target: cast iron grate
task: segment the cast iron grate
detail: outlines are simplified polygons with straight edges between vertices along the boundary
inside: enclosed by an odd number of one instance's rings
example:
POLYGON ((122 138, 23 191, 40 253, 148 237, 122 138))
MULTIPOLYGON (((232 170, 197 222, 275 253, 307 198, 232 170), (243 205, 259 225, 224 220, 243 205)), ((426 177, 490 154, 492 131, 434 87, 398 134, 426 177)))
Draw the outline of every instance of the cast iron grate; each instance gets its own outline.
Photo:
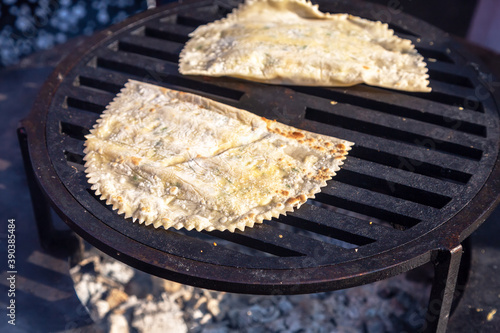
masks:
MULTIPOLYGON (((362 85, 348 88, 319 88, 268 85, 227 78, 185 77, 176 71, 179 54, 190 33, 199 25, 223 17, 235 5, 228 1, 198 1, 170 7, 137 17, 91 40, 59 67, 46 88, 50 93, 44 109, 33 112, 26 126, 31 144, 45 138, 47 144, 39 146, 42 162, 32 156, 34 165, 47 164, 55 181, 39 176, 41 184, 69 225, 103 250, 135 266, 164 277, 210 288, 242 292, 273 293, 294 293, 313 292, 355 285, 401 272, 430 260, 430 252, 443 245, 442 234, 432 237, 432 232, 447 223, 470 202, 484 186, 496 163, 499 145, 498 107, 476 68, 462 55, 460 47, 446 35, 414 19, 403 16, 406 22, 395 20, 390 25, 397 33, 412 40, 427 60, 433 92, 428 94, 399 92, 362 85), (83 139, 103 110, 129 78, 202 95, 303 129, 342 138, 356 143, 342 169, 323 191, 294 213, 241 232, 204 232, 168 230, 140 226, 124 219, 99 200, 90 189, 83 171, 83 139), (41 124, 43 129, 32 135, 35 127, 41 124)), ((373 7, 354 5, 346 1, 320 2, 320 10, 332 12, 347 12, 369 18, 373 7)), ((467 228, 456 229, 452 224, 446 232, 461 241, 467 228)))

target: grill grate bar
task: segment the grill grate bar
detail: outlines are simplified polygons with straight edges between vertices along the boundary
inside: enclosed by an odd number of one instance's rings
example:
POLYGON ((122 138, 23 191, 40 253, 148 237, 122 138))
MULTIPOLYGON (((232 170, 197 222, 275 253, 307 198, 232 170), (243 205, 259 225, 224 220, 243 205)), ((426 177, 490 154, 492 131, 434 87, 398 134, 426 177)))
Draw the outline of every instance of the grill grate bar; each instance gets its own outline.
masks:
POLYGON ((97 104, 93 102, 84 100, 80 98, 69 96, 66 97, 65 103, 67 107, 74 108, 82 110, 84 110, 100 114, 104 109, 105 108, 104 103, 101 103, 97 104))
MULTIPOLYGON (((225 240, 229 242, 261 251, 281 257, 299 257, 307 255, 297 251, 297 248, 293 249, 292 245, 287 238, 287 243, 281 242, 278 246, 276 241, 270 239, 270 237, 277 236, 275 232, 274 234, 267 232, 267 237, 260 237, 261 239, 257 237, 250 237, 237 231, 234 233, 222 232, 217 230, 209 232, 201 231, 204 233, 217 238, 225 240)), ((256 230, 268 227, 265 225, 258 225, 251 228, 256 230)), ((297 238, 295 234, 293 238, 297 238)))
MULTIPOLYGON (((382 223, 386 223, 395 229, 403 231, 420 223, 422 221, 416 218, 407 216, 385 209, 368 204, 358 202, 330 194, 326 192, 319 192, 313 202, 323 204, 319 206, 328 210, 337 211, 336 208, 338 208, 350 212, 361 214, 375 220, 382 221, 382 223)), ((357 189, 350 187, 352 191, 357 189)), ((340 194, 340 191, 336 192, 340 194)))
MULTIPOLYGON (((165 40, 160 40, 152 38, 147 34, 144 36, 138 36, 134 35, 126 36, 117 42, 116 50, 134 53, 171 62, 177 65, 179 59, 179 55, 184 44, 175 43, 165 40)), ((150 30, 146 30, 146 32, 150 30)))
POLYGON ((349 170, 346 168, 334 178, 336 181, 341 183, 350 185, 358 188, 362 188, 393 197, 440 209, 450 202, 451 198, 447 196, 445 196, 428 191, 405 185, 400 184, 386 179, 378 178, 349 170))
POLYGON ((65 134, 74 139, 84 141, 85 139, 85 135, 89 134, 89 130, 87 128, 77 125, 62 121, 60 123, 60 130, 62 134, 65 134))
POLYGON ((392 154, 387 152, 379 151, 357 144, 349 153, 350 157, 358 158, 367 162, 371 162, 417 174, 463 185, 469 181, 472 175, 469 173, 455 170, 450 168, 442 167, 429 163, 414 159, 392 154))
MULTIPOLYGON (((70 154, 74 157, 74 160, 83 160, 83 156, 84 156, 83 152, 84 146, 84 141, 78 139, 71 136, 64 136, 60 139, 62 140, 64 144, 64 152, 70 154)), ((76 163, 78 162, 74 161, 72 161, 76 163)))
POLYGON ((428 73, 433 81, 438 81, 442 82, 456 85, 464 87, 469 89, 474 87, 470 79, 464 76, 458 75, 454 73, 447 72, 436 69, 437 66, 431 66, 432 62, 428 62, 428 73))
POLYGON ((389 101, 380 101, 380 95, 381 89, 366 87, 359 89, 350 89, 349 93, 341 92, 337 89, 316 89, 305 87, 294 87, 292 89, 298 92, 323 98, 335 101, 335 102, 363 108, 380 112, 386 114, 415 120, 429 124, 482 137, 486 137, 486 126, 475 124, 468 121, 457 116, 458 107, 451 112, 444 112, 441 110, 435 113, 427 110, 424 111, 414 108, 420 106, 414 104, 414 99, 401 95, 401 99, 393 99, 389 101), (366 92, 374 92, 367 97, 366 92), (363 93, 366 96, 359 96, 359 92, 363 93), (403 101, 406 97, 407 101, 403 101))
POLYGON ((408 95, 432 101, 458 107, 461 107, 468 110, 484 113, 484 107, 482 102, 475 96, 475 92, 472 89, 437 81, 431 82, 432 91, 428 93, 409 92, 401 91, 399 93, 408 95))
POLYGON ((334 177, 324 189, 313 200, 329 205, 376 218, 383 221, 399 224, 410 227, 417 224, 440 211, 439 209, 383 194, 366 189, 343 183, 336 181, 334 177), (366 211, 360 210, 358 204, 367 209, 366 211), (345 202, 339 202, 338 199, 347 200, 349 204, 345 202))
POLYGON ((277 255, 286 257, 291 256, 313 256, 315 251, 321 250, 322 252, 335 253, 340 254, 346 250, 340 246, 329 243, 316 238, 310 237, 307 235, 294 233, 283 229, 277 229, 274 222, 269 223, 258 224, 251 228, 245 229, 244 232, 238 231, 231 233, 227 231, 222 232, 218 231, 204 232, 219 238, 227 240, 233 243, 242 245, 277 255))
POLYGON ((351 216, 316 206, 311 203, 305 203, 300 209, 279 218, 278 221, 284 223, 325 235, 359 246, 366 245, 385 237, 384 235, 398 235, 402 232, 396 229, 371 223, 367 221, 359 219, 350 212, 345 212, 351 216))
POLYGON ((208 17, 200 18, 199 16, 179 15, 178 14, 177 19, 175 23, 178 24, 191 27, 193 28, 197 28, 199 26, 207 24, 216 20, 220 20, 223 16, 216 14, 214 14, 208 17))
MULTIPOLYGON (((440 169, 446 170, 450 169, 469 174, 473 174, 478 165, 477 161, 443 153, 430 149, 432 142, 415 142, 415 145, 410 147, 406 144, 377 137, 346 129, 332 125, 328 125, 317 122, 304 122, 302 128, 306 130, 314 131, 318 133, 330 135, 354 142, 360 143, 361 147, 367 148, 371 151, 386 153, 395 156, 401 162, 402 168, 410 171, 417 167, 422 163, 433 165, 440 169)), ((371 157, 379 160, 382 156, 371 157)), ((350 153, 355 154, 355 147, 350 153)))
POLYGON ((439 61, 427 61, 427 68, 429 69, 430 77, 435 80, 463 86, 469 88, 474 88, 473 78, 470 66, 466 66, 439 61), (439 76, 445 76, 440 78, 439 76))
MULTIPOLYGON (((332 111, 327 111, 310 108, 306 108, 305 118, 311 121, 323 123, 329 125, 351 130, 390 140, 393 142, 400 142, 412 146, 420 147, 422 143, 429 143, 429 148, 436 151, 478 161, 482 156, 482 150, 473 147, 473 143, 467 146, 448 141, 444 141, 440 138, 436 138, 406 131, 389 126, 381 125, 360 119, 366 118, 359 113, 357 118, 353 118, 333 113, 332 111)), ((383 120, 388 123, 388 117, 383 120)), ((348 114, 351 115, 353 108, 348 114)), ((414 128, 415 132, 420 129, 414 128)))
MULTIPOLYGON (((349 174, 352 172, 377 179, 382 179, 387 183, 383 186, 375 186, 376 182, 370 182, 371 186, 380 189, 384 188, 393 193, 396 189, 393 187, 397 184, 413 188, 407 193, 409 196, 412 191, 418 192, 422 190, 441 196, 444 201, 449 197, 449 193, 456 193, 464 189, 463 184, 459 184, 425 176, 415 173, 411 173, 403 169, 397 169, 381 165, 357 158, 353 156, 349 156, 341 170, 347 170, 349 174)), ((351 152, 360 147, 355 146, 351 152)), ((419 201, 416 202, 424 203, 419 201)))
POLYGON ((176 89, 194 92, 207 96, 216 96, 231 100, 239 100, 244 93, 236 90, 219 86, 201 81, 199 78, 194 79, 182 77, 174 74, 157 71, 145 57, 133 54, 126 54, 123 52, 118 52, 115 54, 109 54, 104 57, 97 58, 96 62, 98 67, 114 71, 123 74, 127 74, 139 80, 154 82, 158 84, 171 87, 172 89, 176 89))
POLYGON ((227 7, 224 3, 220 3, 212 6, 207 6, 204 11, 186 12, 178 13, 176 23, 179 24, 195 28, 200 25, 209 23, 222 18, 233 11, 233 8, 227 7))
POLYGON ((451 64, 455 63, 453 59, 444 51, 437 50, 433 48, 425 47, 426 46, 417 45, 416 48, 419 53, 425 58, 426 58, 427 62, 432 62, 428 60, 430 59, 451 64))
POLYGON ((67 162, 69 166, 75 170, 77 172, 84 172, 85 169, 84 166, 83 156, 69 152, 70 151, 64 151, 64 155, 67 162))
POLYGON ((117 46, 117 50, 132 53, 149 57, 170 62, 173 63, 177 63, 179 60, 179 55, 174 53, 163 51, 165 50, 160 50, 149 47, 138 45, 123 41, 119 41, 117 46))
MULTIPOLYGON (((335 257, 341 258, 346 249, 336 244, 334 238, 327 242, 324 238, 312 238, 307 234, 298 234, 290 232, 281 228, 277 229, 274 223, 257 225, 250 229, 246 229, 244 233, 238 232, 233 233, 216 231, 208 232, 204 231, 200 233, 196 231, 155 229, 150 225, 143 231, 144 226, 139 226, 130 219, 124 220, 122 216, 117 216, 110 207, 96 197, 93 191, 87 188, 85 193, 100 205, 112 218, 104 221, 110 226, 129 236, 133 235, 136 240, 149 242, 150 233, 165 232, 164 236, 153 240, 152 246, 156 249, 196 260, 228 266, 238 266, 237 262, 244 262, 246 267, 274 267, 281 265, 292 265, 292 267, 304 267, 304 263, 296 260, 298 258, 310 258, 319 253, 324 254, 323 261, 335 257), (293 261, 284 262, 281 258, 292 257, 293 261), (228 255, 232 255, 231 261, 224 258, 228 255), (182 243, 191 245, 181 249, 182 243), (302 249, 308 256, 295 250, 302 249), (260 261, 262 257, 266 257, 266 262, 260 261), (158 239, 168 239, 167 243, 158 239), (191 247, 192 242, 198 246, 191 247), (180 241, 177 237, 182 237, 180 241)), ((80 183, 85 184, 84 173, 80 173, 80 183)))
POLYGON ((97 67, 96 68, 88 67, 84 67, 80 72, 78 79, 78 86, 84 89, 88 88, 93 89, 101 90, 108 93, 117 94, 123 87, 127 81, 128 81, 129 77, 120 73, 113 71, 97 67))
MULTIPOLYGON (((119 93, 126 81, 121 84, 116 84, 107 78, 106 80, 98 79, 89 76, 79 75, 78 78, 78 86, 84 89, 90 88, 93 89, 114 94, 119 93)), ((101 106, 99 106, 95 108, 98 110, 101 106)), ((75 103, 78 104, 78 102, 75 103)))
POLYGON ((93 91, 84 90, 79 87, 75 86, 69 86, 69 85, 64 88, 64 92, 66 97, 63 103, 63 108, 71 107, 100 114, 105 108, 112 100, 115 97, 114 94, 104 91, 93 90, 93 91))
POLYGON ((57 119, 61 122, 64 122, 80 126, 86 129, 90 129, 96 122, 99 117, 99 114, 79 109, 73 108, 64 109, 64 115, 57 119))
MULTIPOLYGON (((264 247, 256 251, 249 251, 243 245, 235 243, 225 243, 218 241, 222 239, 210 233, 199 233, 195 231, 177 230, 168 230, 161 228, 156 229, 152 226, 139 225, 139 223, 133 223, 131 218, 124 219, 122 215, 118 216, 115 211, 103 201, 98 198, 90 188, 86 188, 82 194, 87 201, 98 204, 100 215, 104 217, 103 221, 111 227, 126 235, 151 246, 161 251, 178 255, 187 258, 222 265, 234 266, 239 267, 241 262, 245 262, 251 267, 260 267, 260 258, 267 257, 273 253, 268 253, 264 247), (163 233, 161 237, 156 237, 159 233, 163 233), (184 245, 189 243, 189 248, 184 245), (163 241, 168 238, 168 242, 163 241), (230 259, 225 258, 229 255, 230 259)), ((286 256, 292 256, 292 251, 286 252, 286 249, 282 249, 282 253, 286 256)), ((86 182, 82 172, 82 181, 86 182)))
POLYGON ((193 27, 180 25, 181 24, 163 24, 154 27, 150 26, 151 25, 146 26, 144 32, 145 36, 152 37, 164 40, 178 43, 182 44, 186 43, 189 39, 189 34, 194 30, 193 27))

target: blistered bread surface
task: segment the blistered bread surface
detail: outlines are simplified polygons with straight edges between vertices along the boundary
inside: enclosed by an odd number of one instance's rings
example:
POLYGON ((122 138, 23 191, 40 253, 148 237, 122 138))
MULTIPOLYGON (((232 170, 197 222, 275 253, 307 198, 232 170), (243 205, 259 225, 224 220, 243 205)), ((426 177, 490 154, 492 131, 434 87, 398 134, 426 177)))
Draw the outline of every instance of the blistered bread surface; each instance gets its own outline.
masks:
POLYGON ((84 160, 89 183, 97 195, 120 214, 147 225, 202 230, 241 230, 293 210, 314 196, 339 169, 352 143, 339 139, 300 130, 202 97, 136 81, 130 80, 106 109, 86 139, 84 160))
POLYGON ((274 84, 283 84, 317 86, 350 86, 361 83, 402 90, 426 92, 430 91, 426 63, 410 41, 396 36, 387 24, 372 21, 346 14, 332 14, 320 12, 317 7, 304 0, 248 0, 225 18, 199 27, 190 35, 190 39, 181 52, 179 71, 186 75, 230 76, 274 84))

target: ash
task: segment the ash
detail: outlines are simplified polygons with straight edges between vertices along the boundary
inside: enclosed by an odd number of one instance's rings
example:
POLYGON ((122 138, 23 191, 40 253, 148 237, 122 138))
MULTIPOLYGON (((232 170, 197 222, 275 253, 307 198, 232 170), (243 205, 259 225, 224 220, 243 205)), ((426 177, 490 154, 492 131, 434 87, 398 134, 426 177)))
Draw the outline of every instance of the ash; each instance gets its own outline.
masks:
POLYGON ((280 296, 260 296, 226 293, 197 288, 162 279, 132 268, 91 248, 86 252, 85 259, 70 269, 78 297, 102 332, 122 333, 133 332, 196 332, 209 333, 252 332, 342 332, 352 333, 417 332, 423 326, 431 284, 432 269, 425 267, 394 277, 363 286, 337 291, 302 295, 280 296))

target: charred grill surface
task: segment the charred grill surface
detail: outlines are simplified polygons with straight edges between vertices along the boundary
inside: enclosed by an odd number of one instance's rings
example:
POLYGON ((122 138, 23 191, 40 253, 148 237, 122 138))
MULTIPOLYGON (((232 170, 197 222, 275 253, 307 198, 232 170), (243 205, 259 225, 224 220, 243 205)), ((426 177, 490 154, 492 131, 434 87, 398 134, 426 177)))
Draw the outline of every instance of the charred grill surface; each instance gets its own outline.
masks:
MULTIPOLYGON (((402 37, 411 39, 428 63, 432 92, 427 94, 394 91, 362 85, 348 88, 321 88, 267 85, 228 78, 190 77, 179 75, 177 68, 179 54, 190 33, 199 25, 225 16, 235 4, 227 1, 195 1, 142 14, 93 38, 60 65, 45 87, 30 117, 25 121, 33 164, 41 185, 58 211, 75 230, 104 251, 148 272, 171 279, 215 289, 243 292, 274 293, 301 293, 343 288, 396 274, 429 261, 433 250, 462 240, 482 222, 482 214, 498 201, 498 189, 478 196, 487 184, 498 180, 499 123, 498 107, 491 91, 491 77, 481 71, 456 43, 445 34, 421 22, 402 14, 394 15, 390 25, 402 37), (84 137, 103 111, 129 78, 202 95, 302 129, 356 142, 342 169, 315 198, 287 216, 235 233, 155 229, 124 220, 95 196, 86 180, 83 164, 84 137), (482 209, 475 211, 469 207, 480 204, 482 209)), ((321 11, 349 13, 376 20, 379 7, 353 5, 347 1, 319 2, 321 11)))

